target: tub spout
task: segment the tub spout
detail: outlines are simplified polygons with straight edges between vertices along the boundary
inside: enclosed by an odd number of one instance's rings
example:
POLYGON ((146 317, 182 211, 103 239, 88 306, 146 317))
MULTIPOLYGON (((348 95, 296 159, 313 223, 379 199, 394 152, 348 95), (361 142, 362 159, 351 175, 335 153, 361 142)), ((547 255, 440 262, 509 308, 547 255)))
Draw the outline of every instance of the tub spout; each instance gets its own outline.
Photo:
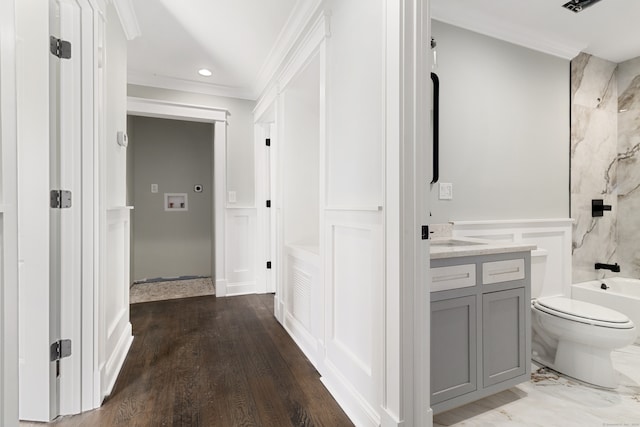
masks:
POLYGON ((617 263, 613 264, 597 263, 595 263, 595 269, 605 269, 609 270, 613 272, 620 272, 620 267, 617 263))

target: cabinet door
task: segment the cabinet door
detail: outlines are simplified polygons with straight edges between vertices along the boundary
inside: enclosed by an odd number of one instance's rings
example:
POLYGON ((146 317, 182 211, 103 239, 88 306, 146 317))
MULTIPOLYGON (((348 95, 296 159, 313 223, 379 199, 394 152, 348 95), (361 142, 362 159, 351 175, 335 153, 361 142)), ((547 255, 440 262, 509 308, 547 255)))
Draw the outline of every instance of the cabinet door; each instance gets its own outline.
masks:
POLYGON ((476 346, 477 340, 476 295, 450 299, 431 303, 431 405, 477 390, 477 353, 476 346))
POLYGON ((526 369, 526 351, 525 310, 529 308, 525 301, 525 288, 520 288, 483 294, 482 316, 483 338, 483 388, 526 373, 526 369))

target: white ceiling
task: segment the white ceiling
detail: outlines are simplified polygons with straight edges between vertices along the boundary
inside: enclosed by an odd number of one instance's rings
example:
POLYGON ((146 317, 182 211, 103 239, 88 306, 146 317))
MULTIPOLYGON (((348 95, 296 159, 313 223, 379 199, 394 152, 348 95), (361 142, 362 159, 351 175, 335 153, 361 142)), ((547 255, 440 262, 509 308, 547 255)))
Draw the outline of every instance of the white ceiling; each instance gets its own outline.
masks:
POLYGON ((142 35, 128 42, 128 60, 129 82, 148 85, 188 90, 253 99, 258 95, 256 86, 260 71, 295 5, 296 0, 132 0, 142 35), (196 73, 200 68, 209 68, 213 73, 212 77, 202 77, 196 73))
POLYGON ((570 58, 583 51, 617 63, 640 56, 640 0, 603 0, 577 14, 561 7, 567 0, 431 0, 432 17, 445 22, 563 57, 570 58))
MULTIPOLYGON (((300 0, 132 0, 142 35, 129 42, 128 63, 130 83, 253 99, 259 97, 266 61, 285 25, 297 6, 308 1, 300 0), (199 76, 196 71, 202 67, 211 69, 213 76, 208 78, 199 76)), ((580 13, 576 14, 561 7, 565 0, 431 0, 432 18, 569 59, 582 50, 617 63, 640 56, 640 0, 603 0, 580 13)))

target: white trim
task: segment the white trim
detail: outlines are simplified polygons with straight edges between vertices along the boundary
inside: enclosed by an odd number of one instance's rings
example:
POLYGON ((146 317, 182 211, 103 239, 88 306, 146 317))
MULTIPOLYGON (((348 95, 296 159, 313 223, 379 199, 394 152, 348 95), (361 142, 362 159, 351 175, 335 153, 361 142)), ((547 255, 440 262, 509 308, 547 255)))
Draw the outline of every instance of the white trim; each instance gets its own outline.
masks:
POLYGON ((370 211, 374 212, 383 210, 383 206, 328 206, 324 208, 327 211, 350 211, 355 212, 366 211, 370 211))
POLYGON ((291 56, 279 74, 277 75, 278 87, 279 92, 282 93, 295 77, 305 70, 308 65, 320 56, 320 51, 321 45, 330 35, 330 15, 326 13, 322 13, 317 16, 315 20, 309 25, 310 29, 299 43, 299 47, 291 56))
POLYGON ((256 95, 252 92, 244 88, 224 85, 207 83, 195 80, 183 79, 143 72, 135 70, 129 70, 127 80, 128 84, 168 89, 187 92, 234 98, 252 100, 256 100, 256 95))
POLYGON ((358 426, 368 426, 375 427, 381 425, 381 420, 375 409, 371 407, 367 401, 342 375, 339 371, 330 361, 326 360, 324 362, 326 371, 331 374, 320 378, 324 385, 340 404, 342 408, 351 420, 358 426))
POLYGON ((226 276, 225 257, 226 173, 226 166, 227 122, 228 110, 224 109, 192 104, 186 104, 142 98, 127 97, 127 114, 133 115, 185 120, 212 123, 214 128, 213 153, 213 178, 212 186, 214 194, 213 236, 214 236, 212 260, 212 269, 215 274, 216 295, 220 297, 226 296, 228 287, 226 276))
POLYGON ((166 101, 133 97, 127 97, 127 114, 131 115, 149 117, 184 120, 210 123, 218 121, 225 122, 229 113, 227 109, 198 105, 188 104, 166 101))
POLYGON ((138 22, 132 0, 112 0, 115 9, 122 25, 127 40, 132 40, 142 35, 138 22))
POLYGON ((383 340, 385 349, 382 377, 382 408, 407 425, 432 426, 432 417, 429 407, 430 326, 429 311, 430 293, 429 242, 420 238, 420 225, 429 223, 429 192, 426 169, 428 164, 430 139, 427 135, 429 111, 427 103, 430 98, 429 55, 429 0, 406 0, 402 2, 386 2, 385 40, 386 44, 386 58, 385 81, 386 85, 385 138, 385 201, 384 205, 385 243, 385 279, 383 340))
POLYGON ((7 427, 18 426, 18 271, 18 260, 17 193, 17 167, 16 64, 15 15, 15 0, 0 2, 0 158, 2 162, 0 167, 2 187, 0 193, 0 203, 4 208, 0 214, 0 424, 7 427))
POLYGON ((517 227, 562 227, 571 226, 575 223, 575 219, 569 218, 554 218, 552 219, 524 219, 502 220, 465 221, 451 221, 451 222, 456 230, 484 230, 493 228, 500 229, 506 226, 517 227))
POLYGON ((268 55, 266 60, 258 74, 253 92, 260 95, 260 99, 264 97, 263 92, 270 86, 282 65, 287 62, 287 58, 294 49, 314 16, 324 4, 324 0, 315 0, 313 1, 297 2, 287 21, 268 55))
MULTIPOLYGON (((112 357, 103 364, 99 369, 101 381, 100 382, 104 385, 102 395, 104 397, 109 396, 112 391, 119 373, 123 365, 129 350, 133 342, 134 338, 132 334, 132 328, 131 323, 127 322, 126 326, 119 338, 115 349, 112 353, 112 357)), ((127 314, 126 311, 121 314, 127 314)))
POLYGON ((224 295, 218 295, 218 290, 216 287, 216 296, 236 296, 254 294, 256 293, 256 281, 249 281, 251 282, 233 283, 225 283, 224 295))
POLYGON ((270 123, 275 122, 274 117, 265 117, 273 112, 273 115, 275 115, 274 111, 276 110, 275 106, 277 101, 278 95, 278 89, 276 85, 273 85, 264 93, 256 103, 256 105, 252 111, 255 119, 255 123, 264 123, 268 122, 270 123))
POLYGON ((216 296, 223 297, 227 295, 226 254, 226 214, 225 210, 226 190, 226 155, 227 133, 227 124, 222 122, 215 122, 214 127, 213 156, 214 163, 212 176, 213 180, 212 187, 214 190, 214 209, 213 213, 214 227, 214 242, 215 248, 213 256, 212 265, 215 270, 216 296))
POLYGON ((456 8, 449 8, 446 10, 440 8, 435 3, 432 8, 432 18, 445 23, 470 30, 482 34, 518 45, 565 59, 571 60, 588 47, 588 43, 562 43, 540 34, 541 33, 534 33, 502 19, 485 14, 482 19, 478 19, 467 13, 464 9, 456 8))

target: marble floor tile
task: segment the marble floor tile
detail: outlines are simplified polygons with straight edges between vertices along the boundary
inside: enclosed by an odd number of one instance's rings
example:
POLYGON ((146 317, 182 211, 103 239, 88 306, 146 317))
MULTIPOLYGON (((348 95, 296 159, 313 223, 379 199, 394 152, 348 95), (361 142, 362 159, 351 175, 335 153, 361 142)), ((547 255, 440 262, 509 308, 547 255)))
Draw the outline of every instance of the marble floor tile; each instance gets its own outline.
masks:
POLYGON ((612 358, 621 385, 615 390, 604 389, 589 385, 533 364, 531 381, 492 396, 434 416, 434 426, 466 426, 470 427, 491 426, 597 427, 632 426, 640 427, 640 346, 633 345, 614 352, 612 358))

